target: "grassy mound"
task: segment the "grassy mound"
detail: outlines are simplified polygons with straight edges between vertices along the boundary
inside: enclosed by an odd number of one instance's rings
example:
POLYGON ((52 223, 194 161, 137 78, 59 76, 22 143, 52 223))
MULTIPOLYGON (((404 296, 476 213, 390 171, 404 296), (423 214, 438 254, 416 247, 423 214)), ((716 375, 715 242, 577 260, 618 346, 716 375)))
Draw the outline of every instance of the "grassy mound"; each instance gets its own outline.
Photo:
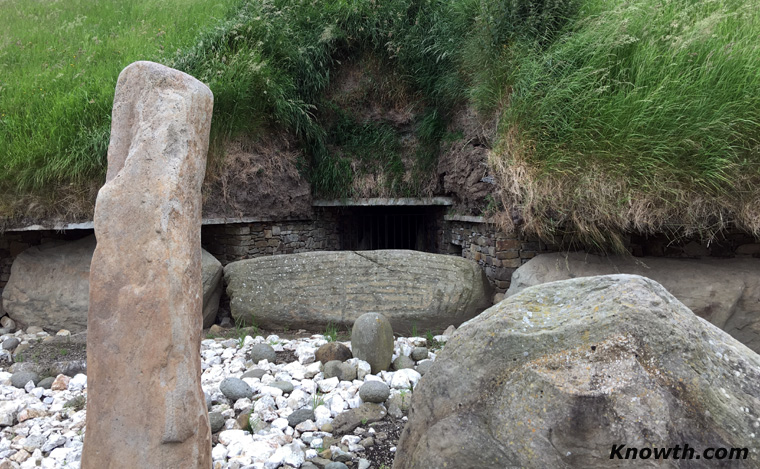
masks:
MULTIPOLYGON (((443 132, 453 110, 464 105, 499 116, 500 123, 489 164, 499 186, 494 208, 509 229, 517 206, 527 231, 549 236, 561 231, 592 242, 618 244, 623 231, 713 234, 732 224, 760 235, 760 124, 760 45, 760 1, 624 0, 351 0, 265 0, 206 2, 133 2, 128 6, 86 1, 41 5, 26 0, 0 3, 0 13, 15 19, 0 37, 0 67, 14 72, 0 76, 0 190, 15 201, 30 193, 51 193, 60 201, 62 188, 84 187, 104 174, 113 84, 120 68, 137 59, 155 60, 190 73, 208 84, 216 96, 209 176, 225 164, 221 144, 241 131, 254 137, 275 129, 295 135, 304 151, 301 166, 318 196, 334 197, 375 194, 409 196, 427 194, 440 143, 453 138, 443 132), (349 64, 363 69, 362 95, 334 91, 335 80, 349 64), (403 125, 366 118, 363 106, 410 111, 411 118, 403 125), (361 182, 381 173, 382 188, 369 188, 361 182), (63 52, 54 50, 58 43, 68 44, 63 52)), ((13 211, 0 207, 0 216, 13 211)))
POLYGON ((73 184, 80 186, 104 175, 115 80, 125 66, 137 60, 166 61, 195 43, 199 34, 224 18, 237 6, 238 0, 199 1, 195 2, 144 0, 121 2, 90 0, 40 2, 32 0, 0 2, 0 14, 4 25, 0 33, 0 129, 0 188, 6 193, 43 192, 51 187, 73 184))

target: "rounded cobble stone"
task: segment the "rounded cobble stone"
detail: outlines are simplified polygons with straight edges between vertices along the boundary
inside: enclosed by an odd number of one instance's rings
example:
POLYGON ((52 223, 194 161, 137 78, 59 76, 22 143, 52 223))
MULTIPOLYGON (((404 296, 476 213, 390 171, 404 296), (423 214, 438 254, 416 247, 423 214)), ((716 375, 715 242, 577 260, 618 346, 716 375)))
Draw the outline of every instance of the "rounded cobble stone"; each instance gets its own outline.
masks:
POLYGON ((363 402, 382 403, 386 401, 390 395, 390 388, 386 383, 379 381, 366 381, 359 389, 359 395, 363 402))
POLYGON ((220 384, 219 389, 227 398, 234 402, 242 398, 246 398, 251 399, 253 395, 253 391, 249 385, 239 378, 225 378, 220 384))

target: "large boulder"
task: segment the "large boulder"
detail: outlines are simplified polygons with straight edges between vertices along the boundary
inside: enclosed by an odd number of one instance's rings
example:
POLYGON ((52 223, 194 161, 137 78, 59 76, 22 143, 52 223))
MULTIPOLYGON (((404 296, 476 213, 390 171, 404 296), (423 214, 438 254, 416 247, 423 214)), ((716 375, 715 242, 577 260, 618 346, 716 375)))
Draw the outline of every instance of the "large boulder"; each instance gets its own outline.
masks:
POLYGON ((657 281, 696 314, 722 329, 755 351, 760 353, 760 272, 760 259, 698 259, 637 258, 616 256, 602 257, 580 253, 539 255, 513 272, 512 281, 506 296, 513 295, 528 287, 549 282, 572 278, 623 273, 640 275, 657 281))
POLYGON ((52 330, 67 329, 73 332, 86 331, 87 319, 90 264, 96 243, 95 236, 91 235, 76 241, 69 242, 63 241, 53 242, 29 248, 18 255, 12 265, 10 278, 3 292, 2 302, 7 314, 14 319, 19 327, 38 326, 48 328, 52 330))
MULTIPOLYGON (((53 242, 29 248, 17 256, 12 265, 10 279, 2 295, 2 302, 8 314, 22 327, 37 326, 52 330, 66 329, 75 332, 86 331, 89 294, 89 281, 90 267, 96 244, 95 236, 91 235, 76 241, 53 242)), ((215 320, 221 294, 223 269, 220 262, 203 249, 202 254, 203 295, 203 311, 204 327, 210 327, 215 320)))
POLYGON ((457 325, 481 312, 491 304, 491 288, 481 268, 474 262, 458 257, 403 250, 315 252, 262 257, 230 263, 225 268, 225 277, 232 315, 238 320, 250 322, 253 317, 257 325, 267 328, 322 329, 329 323, 349 328, 359 316, 368 312, 381 313, 389 319, 395 332, 409 332, 414 326, 419 330, 441 330, 451 324, 457 325))
MULTIPOLYGON (((760 357, 737 340, 697 316, 656 282, 639 276, 613 275, 560 281, 532 287, 501 302, 459 328, 415 389, 408 423, 401 436, 393 468, 547 467, 556 468, 616 468, 624 462, 609 460, 613 449, 644 448, 683 448, 686 443, 699 455, 706 448, 748 448, 748 461, 733 461, 737 467, 758 467, 757 425, 760 420, 760 357)), ((717 467, 714 461, 699 459, 672 462, 667 467, 717 467)))
POLYGON ((120 73, 115 91, 106 180, 97 197, 93 222, 98 242, 91 262, 87 343, 87 401, 86 432, 81 461, 82 469, 112 467, 171 468, 211 468, 211 433, 206 401, 201 385, 200 343, 202 324, 201 184, 204 178, 214 97, 208 87, 189 75, 153 62, 134 62, 120 73))

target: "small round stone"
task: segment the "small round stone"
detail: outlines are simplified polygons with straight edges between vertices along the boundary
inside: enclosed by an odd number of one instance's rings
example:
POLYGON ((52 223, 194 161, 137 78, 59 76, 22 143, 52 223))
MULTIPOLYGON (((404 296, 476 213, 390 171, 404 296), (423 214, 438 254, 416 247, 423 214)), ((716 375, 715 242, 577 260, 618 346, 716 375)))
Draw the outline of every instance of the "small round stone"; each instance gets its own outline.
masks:
POLYGON ((413 360, 410 357, 403 355, 398 356, 393 362, 393 369, 398 370, 404 369, 413 368, 415 364, 413 360))
POLYGON ((319 347, 315 354, 316 360, 325 364, 330 361, 337 360, 342 362, 351 359, 353 356, 350 349, 346 346, 338 342, 329 342, 319 347))
POLYGON ((356 366, 348 363, 338 361, 337 359, 326 363, 323 368, 323 372, 325 379, 336 377, 341 381, 351 381, 356 378, 357 375, 356 366))
POLYGON ((241 378, 255 378, 260 379, 267 373, 264 369, 255 368, 250 370, 249 370, 244 373, 241 378))
POLYGON ((270 363, 275 363, 276 354, 274 350, 270 345, 266 344, 257 344, 252 347, 251 352, 251 360, 255 363, 265 359, 270 363))
POLYGON ((44 389, 51 389, 51 387, 56 378, 53 377, 46 377, 38 382, 36 387, 40 387, 44 389))
POLYGON ((35 384, 39 383, 40 379, 37 373, 32 371, 20 371, 15 373, 11 377, 11 383, 13 387, 20 388, 24 388, 29 381, 33 381, 35 384))
POLYGON ((432 360, 427 360, 421 362, 417 364, 416 370, 419 374, 423 376, 430 370, 434 363, 434 361, 432 360))
POLYGON ((357 369, 356 365, 352 365, 346 362, 340 363, 341 373, 339 377, 340 381, 353 381, 357 376, 357 369))
POLYGON ((227 398, 234 402, 242 398, 246 398, 250 399, 253 395, 253 391, 249 385, 239 378, 225 378, 220 384, 219 389, 227 398))
POLYGON ((412 350, 411 354, 411 358, 416 361, 427 359, 429 355, 428 349, 425 347, 416 347, 412 350))
POLYGON ((2 343, 2 348, 5 350, 13 350, 20 344, 20 340, 16 337, 12 337, 7 339, 2 343))
POLYGON ((300 409, 291 413, 287 418, 289 426, 295 428, 299 424, 307 420, 315 421, 315 416, 313 410, 309 409, 300 409))
POLYGON ((269 386, 282 390, 285 394, 293 392, 294 388, 293 384, 289 382, 285 381, 276 381, 274 382, 269 384, 269 386))
POLYGON ((326 363, 323 368, 323 373, 325 380, 333 377, 337 377, 340 379, 341 372, 341 368, 340 366, 342 362, 337 360, 333 360, 326 363))
POLYGON ((223 429, 225 424, 225 420, 220 412, 209 412, 209 420, 212 433, 216 433, 223 429))
POLYGON ((390 395, 390 388, 386 383, 379 381, 366 381, 359 389, 359 395, 363 402, 382 403, 386 401, 390 395))

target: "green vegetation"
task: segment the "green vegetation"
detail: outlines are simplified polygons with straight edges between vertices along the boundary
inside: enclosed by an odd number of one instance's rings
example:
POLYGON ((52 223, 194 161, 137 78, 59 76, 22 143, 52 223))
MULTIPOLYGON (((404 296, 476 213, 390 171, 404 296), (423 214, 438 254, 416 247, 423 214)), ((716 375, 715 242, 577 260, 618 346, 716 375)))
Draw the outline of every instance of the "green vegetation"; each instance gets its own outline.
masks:
POLYGON ((323 393, 316 392, 312 397, 312 410, 315 409, 321 405, 325 405, 323 393))
POLYGON ((23 0, 0 4, 0 12, 10 26, 0 33, 0 67, 7 71, 0 79, 0 190, 8 195, 0 216, 30 209, 10 207, 31 193, 71 203, 88 198, 104 174, 111 99, 118 70, 133 60, 150 59, 184 70, 208 84, 215 95, 209 179, 224 165, 223 142, 242 132, 254 137, 281 130, 296 137, 303 152, 301 167, 319 197, 387 195, 412 196, 429 194, 440 142, 450 138, 445 127, 455 113, 468 105, 483 115, 499 115, 499 125, 489 163, 500 189, 484 211, 499 214, 506 229, 513 223, 508 209, 519 207, 526 231, 550 236, 561 231, 590 242, 622 247, 618 234, 627 230, 713 234, 732 223, 760 235, 760 141, 760 44, 760 0, 552 0, 537 2, 522 0, 335 0, 316 2, 303 0, 195 1, 189 3, 137 1, 126 5, 88 0, 43 5, 23 0), (369 108, 409 115, 395 123, 367 116, 369 108))
POLYGON ((329 342, 336 342, 338 339, 338 328, 333 322, 329 322, 326 327, 325 334, 324 332, 325 339, 329 342))
MULTIPOLYGON (((52 185, 72 191, 80 191, 105 173, 105 159, 110 129, 110 115, 116 78, 123 67, 136 60, 166 62, 186 48, 194 45, 199 34, 224 18, 237 6, 240 0, 198 1, 194 2, 143 0, 124 2, 86 0, 43 2, 20 0, 0 3, 0 14, 4 25, 0 34, 0 140, 0 188, 5 192, 43 192, 52 185)), ((4 214, 8 207, 0 207, 0 214, 4 214)))
POLYGON ((86 397, 83 395, 79 395, 67 401, 64 405, 64 407, 69 408, 74 412, 78 412, 86 408, 86 397))

